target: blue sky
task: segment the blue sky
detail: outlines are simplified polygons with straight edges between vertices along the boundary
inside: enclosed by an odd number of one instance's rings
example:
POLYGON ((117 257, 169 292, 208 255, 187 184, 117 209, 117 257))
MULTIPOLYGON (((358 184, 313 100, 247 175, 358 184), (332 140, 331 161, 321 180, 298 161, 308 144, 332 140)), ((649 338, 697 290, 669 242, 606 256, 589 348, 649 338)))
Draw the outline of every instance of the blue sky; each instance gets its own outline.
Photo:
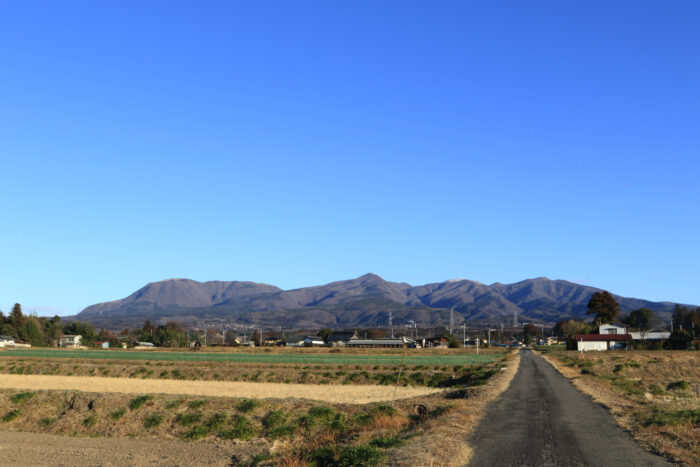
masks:
POLYGON ((371 271, 389 280, 419 284, 461 277, 492 283, 544 276, 597 286, 625 296, 700 304, 700 29, 698 1, 654 2, 464 2, 359 1, 355 2, 27 2, 5 2, 0 8, 0 214, 0 309, 7 311, 15 301, 40 314, 72 314, 93 303, 121 298, 149 282, 180 276, 200 280, 249 280, 295 288, 355 277, 371 271))

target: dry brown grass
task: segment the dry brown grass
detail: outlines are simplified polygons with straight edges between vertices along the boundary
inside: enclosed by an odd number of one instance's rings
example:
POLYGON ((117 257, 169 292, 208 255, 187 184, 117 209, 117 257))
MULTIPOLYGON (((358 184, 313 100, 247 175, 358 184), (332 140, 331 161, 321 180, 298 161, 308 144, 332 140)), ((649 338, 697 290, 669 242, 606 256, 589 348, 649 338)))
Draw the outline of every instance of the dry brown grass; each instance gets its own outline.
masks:
POLYGON ((440 389, 417 387, 403 387, 393 388, 388 386, 332 385, 319 386, 315 385, 208 381, 150 380, 132 380, 121 378, 35 375, 4 375, 0 380, 0 389, 46 390, 62 390, 107 393, 138 394, 176 394, 221 397, 233 397, 275 399, 297 398, 337 403, 364 404, 391 400, 395 392, 398 399, 436 394, 440 389))
POLYGON ((391 455, 395 465, 406 465, 413 464, 420 458, 420 465, 433 466, 462 466, 468 463, 472 455, 472 448, 468 443, 468 438, 475 428, 479 420, 484 414, 489 403, 495 400, 508 388, 517 372, 520 361, 520 357, 517 351, 509 355, 509 359, 503 365, 506 369, 489 379, 487 385, 477 387, 470 398, 450 400, 452 407, 444 416, 427 421, 420 429, 421 436, 406 447, 392 451, 391 455))
POLYGON ((576 387, 609 409, 619 425, 633 433, 638 442, 647 449, 660 454, 674 461, 689 465, 700 465, 700 429, 697 422, 685 421, 677 414, 692 411, 697 415, 700 410, 700 353, 681 351, 641 351, 577 353, 579 352, 555 352, 543 355, 560 373, 571 379, 576 387), (685 389, 674 388, 670 383, 684 381, 688 384, 685 389))

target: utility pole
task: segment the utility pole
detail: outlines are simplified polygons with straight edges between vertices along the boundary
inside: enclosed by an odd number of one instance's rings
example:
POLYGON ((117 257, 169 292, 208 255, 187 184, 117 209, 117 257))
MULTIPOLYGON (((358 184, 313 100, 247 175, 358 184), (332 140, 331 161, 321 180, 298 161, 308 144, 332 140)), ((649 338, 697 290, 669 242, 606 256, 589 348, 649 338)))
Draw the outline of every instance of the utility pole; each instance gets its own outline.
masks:
POLYGON ((261 328, 260 331, 260 335, 259 339, 260 347, 262 347, 263 332, 261 328))
POLYGON ((389 311, 389 325, 391 329, 391 338, 394 338, 393 329, 393 324, 392 313, 393 312, 389 311))
POLYGON ((204 338, 204 347, 208 346, 207 345, 207 329, 205 325, 204 338))
POLYGON ((488 329, 488 347, 491 348, 491 332, 496 332, 499 330, 495 329, 488 329))
POLYGON ((463 346, 466 350, 466 323, 464 323, 462 324, 463 332, 463 346))
POLYGON ((454 307, 452 307, 450 311, 450 326, 449 331, 450 337, 453 333, 454 323, 454 307))

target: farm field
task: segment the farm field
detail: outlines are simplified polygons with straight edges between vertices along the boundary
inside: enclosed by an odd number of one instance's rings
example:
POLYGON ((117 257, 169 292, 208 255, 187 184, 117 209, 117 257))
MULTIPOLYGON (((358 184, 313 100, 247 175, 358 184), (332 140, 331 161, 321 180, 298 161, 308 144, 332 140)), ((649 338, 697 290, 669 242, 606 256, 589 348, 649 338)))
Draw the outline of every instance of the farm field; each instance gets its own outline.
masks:
MULTIPOLYGON (((312 353, 301 350, 282 352, 264 352, 260 351, 238 352, 193 352, 110 350, 68 350, 36 348, 38 349, 9 349, 0 353, 0 357, 31 357, 85 359, 140 360, 212 362, 272 363, 315 364, 380 364, 393 365, 400 364, 403 357, 401 353, 388 353, 378 349, 371 353, 330 353, 312 353)), ((472 353, 446 353, 431 352, 424 354, 418 349, 407 353, 404 363, 408 365, 447 365, 483 363, 491 362, 497 357, 498 353, 476 355, 472 353)))
MULTIPOLYGON (((517 369, 518 355, 503 353, 490 355, 486 363, 425 365, 375 364, 360 365, 329 360, 323 365, 220 361, 134 360, 88 359, 10 356, 2 351, 0 387, 0 430, 19 431, 82 437, 101 437, 212 443, 236 453, 231 463, 238 465, 377 465, 396 460, 409 463, 418 458, 435 462, 447 455, 463 465, 470 453, 466 440, 486 404, 504 389, 517 369), (290 375, 306 373, 307 384, 275 384, 267 381, 275 371, 290 375), (258 383, 232 381, 244 373, 258 376, 258 383), (119 377, 104 377, 100 367, 120 372, 119 377), (66 374, 92 371, 91 375, 79 377, 66 374), (56 381, 71 381, 72 386, 55 386, 56 381), (400 372, 403 387, 394 387, 400 372), (181 377, 174 378, 172 371, 178 371, 181 377)), ((325 358, 340 357, 336 354, 325 354, 325 358)))
POLYGON ((663 455, 671 460, 688 465, 700 465, 700 353, 692 351, 627 351, 587 352, 582 355, 574 351, 555 351, 542 355, 563 374, 571 379, 579 389, 610 409, 620 426, 631 431, 639 442, 649 450, 663 455))
MULTIPOLYGON (((0 374, 82 376, 93 376, 150 379, 283 383, 289 384, 388 385, 446 387, 483 379, 488 365, 503 359, 505 354, 501 352, 477 356, 472 354, 437 354, 406 357, 402 368, 401 355, 380 353, 347 355, 332 353, 277 353, 252 352, 244 353, 212 353, 213 357, 227 357, 227 359, 195 361, 177 359, 177 357, 193 355, 183 352, 78 351, 69 351, 36 349, 29 353, 11 350, 0 353, 0 374), (136 359, 120 358, 136 355, 136 359), (382 364, 376 362, 390 362, 382 364)), ((207 358, 207 354, 193 354, 207 358)))

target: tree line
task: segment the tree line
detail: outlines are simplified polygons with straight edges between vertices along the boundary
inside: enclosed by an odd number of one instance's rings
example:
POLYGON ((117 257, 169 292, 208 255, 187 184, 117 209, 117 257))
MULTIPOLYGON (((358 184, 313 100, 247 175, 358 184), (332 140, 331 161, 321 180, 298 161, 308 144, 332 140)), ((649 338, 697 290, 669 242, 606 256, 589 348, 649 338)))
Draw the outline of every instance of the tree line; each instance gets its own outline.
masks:
POLYGON ((97 340, 98 335, 89 323, 79 322, 61 322, 60 317, 56 316, 52 318, 41 317, 23 314, 20 303, 15 303, 7 316, 0 310, 0 334, 11 337, 18 341, 30 344, 37 347, 57 346, 61 336, 80 334, 83 338, 84 345, 92 345, 97 340))

